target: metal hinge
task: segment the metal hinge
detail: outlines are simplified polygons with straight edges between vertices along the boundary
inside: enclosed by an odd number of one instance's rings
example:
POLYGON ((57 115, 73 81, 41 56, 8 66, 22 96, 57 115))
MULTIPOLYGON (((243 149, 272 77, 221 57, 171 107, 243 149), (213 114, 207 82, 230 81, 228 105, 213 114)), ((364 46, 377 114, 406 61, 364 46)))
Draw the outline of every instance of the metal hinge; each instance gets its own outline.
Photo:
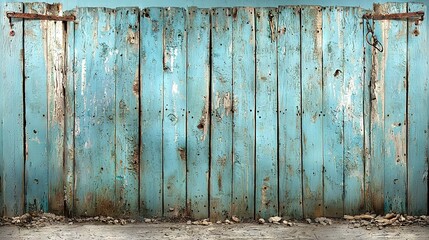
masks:
POLYGON ((363 15, 364 20, 365 19, 382 20, 405 20, 409 19, 419 21, 423 21, 424 17, 424 13, 423 11, 420 11, 416 12, 401 13, 383 14, 379 14, 367 13, 363 15))
POLYGON ((41 14, 23 13, 13 12, 7 12, 7 16, 9 19, 14 18, 18 18, 34 20, 42 20, 61 21, 75 21, 75 19, 76 17, 72 15, 66 16, 65 16, 45 15, 41 14))
POLYGON ((419 25, 421 21, 423 21, 424 17, 424 13, 423 11, 420 11, 416 12, 401 13, 383 14, 365 13, 362 18, 366 20, 366 24, 367 30, 366 39, 367 43, 380 52, 383 52, 383 46, 375 34, 374 31, 375 20, 414 20, 416 23, 416 25, 419 25))

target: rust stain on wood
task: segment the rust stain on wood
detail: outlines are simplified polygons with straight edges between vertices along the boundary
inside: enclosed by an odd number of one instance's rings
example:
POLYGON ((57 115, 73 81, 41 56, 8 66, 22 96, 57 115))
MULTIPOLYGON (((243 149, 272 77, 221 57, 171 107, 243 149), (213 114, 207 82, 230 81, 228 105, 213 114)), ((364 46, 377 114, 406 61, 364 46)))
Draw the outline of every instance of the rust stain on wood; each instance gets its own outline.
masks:
POLYGON ((179 153, 181 160, 186 161, 186 150, 185 149, 180 147, 181 148, 178 148, 179 153))
POLYGON ((218 179, 218 187, 221 191, 222 187, 222 177, 219 173, 218 177, 217 181, 218 179))

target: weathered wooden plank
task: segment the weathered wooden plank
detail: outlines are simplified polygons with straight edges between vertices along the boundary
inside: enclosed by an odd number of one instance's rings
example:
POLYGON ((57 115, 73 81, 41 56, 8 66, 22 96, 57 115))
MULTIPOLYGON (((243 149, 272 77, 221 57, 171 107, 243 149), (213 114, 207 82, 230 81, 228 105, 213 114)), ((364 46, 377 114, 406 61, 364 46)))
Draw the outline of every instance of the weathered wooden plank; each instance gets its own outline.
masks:
MULTIPOLYGON (((49 189, 48 166, 47 139, 48 129, 47 82, 47 21, 43 20, 42 21, 36 20, 35 21, 27 20, 24 25, 24 32, 25 36, 24 43, 24 51, 25 59, 24 63, 25 83, 25 108, 26 122, 25 131, 26 151, 25 172, 26 202, 26 211, 48 211, 48 193, 49 189)), ((24 8, 26 13, 31 13, 46 14, 47 10, 47 3, 25 3, 24 8)))
POLYGON ((114 208, 115 184, 115 74, 114 70, 115 58, 115 10, 100 8, 78 8, 78 24, 75 30, 75 47, 80 51, 76 51, 77 75, 76 73, 75 132, 75 180, 76 184, 75 199, 76 215, 105 215, 110 214, 114 208))
POLYGON ((256 218, 265 218, 278 215, 278 175, 277 152, 278 143, 277 138, 277 53, 277 27, 278 13, 276 8, 255 8, 256 16, 256 89, 255 95, 256 101, 256 141, 255 145, 256 155, 256 173, 255 178, 256 182, 255 189, 255 210, 256 218))
POLYGON ((278 105, 279 150, 279 212, 280 216, 295 218, 302 218, 302 184, 301 139, 301 45, 300 31, 301 27, 300 16, 300 7, 279 7, 278 28, 279 31, 278 42, 278 105))
POLYGON ((322 9, 323 21, 323 51, 323 97, 322 95, 323 107, 323 166, 324 170, 323 175, 323 187, 324 191, 323 195, 324 215, 330 217, 338 217, 343 216, 343 209, 344 179, 343 175, 344 163, 344 130, 343 126, 344 122, 344 98, 349 92, 344 92, 344 34, 343 30, 344 26, 343 9, 336 7, 328 7, 322 9))
MULTIPOLYGON (((74 144, 75 126, 75 80, 76 74, 75 63, 75 31, 74 33, 75 26, 74 22, 68 22, 66 28, 67 32, 66 33, 66 71, 65 90, 65 139, 64 170, 64 179, 65 185, 64 189, 65 193, 65 215, 70 216, 73 214, 74 204, 73 206, 74 192, 74 163, 75 165, 74 156, 74 152, 75 148, 74 144)), ((68 13, 76 12, 74 10, 68 13)))
MULTIPOLYGON (((384 70, 385 65, 384 54, 379 52, 375 48, 370 48, 372 65, 371 66, 370 94, 371 104, 370 133, 371 131, 370 144, 371 157, 370 164, 366 166, 369 168, 369 183, 367 193, 370 210, 378 212, 384 212, 384 158, 385 149, 384 142, 384 111, 385 113, 384 96, 385 75, 384 70)), ((382 32, 382 27, 384 30, 387 21, 378 21, 374 28, 375 34, 382 43, 384 43, 386 36, 382 32)), ((381 11, 380 7, 376 9, 377 13, 381 11)))
POLYGON ((202 9, 190 8, 188 11, 187 34, 187 46, 193 46, 187 49, 187 78, 186 82, 187 106, 187 163, 187 210, 189 215, 194 218, 199 219, 208 217, 209 197, 208 193, 209 187, 209 183, 210 125, 209 111, 210 97, 210 9, 202 9))
MULTIPOLYGON (((3 104, 4 100, 3 97, 4 95, 3 88, 4 87, 0 88, 0 216, 4 216, 4 191, 3 180, 4 168, 3 145, 3 130, 4 126, 3 124, 4 118, 3 120, 4 113, 3 104)), ((4 25, 5 23, 5 19, 4 15, 6 15, 6 11, 4 11, 4 6, 2 3, 0 6, 0 13, 3 13, 0 19, 1 32, 0 33, 0 45, 3 46, 5 45, 4 40, 5 36, 7 36, 4 31, 5 27, 4 25)), ((6 84, 5 83, 5 77, 3 77, 4 68, 1 68, 0 81, 0 85, 6 84)), ((0 54, 2 55, 6 55, 3 51, 3 49, 4 48, 0 49, 0 54)))
MULTIPOLYGON (((385 80, 384 99, 385 103, 384 120, 384 142, 385 148, 384 171, 385 175, 384 186, 385 201, 384 208, 385 212, 393 211, 402 213, 406 212, 406 192, 407 188, 406 147, 406 114, 407 56, 407 21, 382 21, 383 34, 387 38, 383 38, 384 54, 384 58, 385 66, 379 71, 384 71, 386 82, 385 80)), ((407 12, 406 3, 393 3, 384 5, 384 9, 389 13, 407 12)))
MULTIPOLYGON (((211 53, 211 107, 212 111, 211 116, 211 138, 210 142, 211 146, 210 185, 210 217, 212 221, 223 220, 231 216, 232 180, 232 116, 232 38, 233 20, 231 16, 233 10, 229 8, 217 8, 212 10, 211 53)), ((237 8, 237 17, 234 22, 241 21, 246 10, 242 8, 237 8)))
POLYGON ((363 90, 364 82, 364 65, 363 30, 362 9, 354 7, 352 8, 344 8, 344 70, 344 91, 343 95, 344 113, 344 214, 356 214, 361 213, 365 210, 364 201, 364 148, 364 88, 363 90))
POLYGON ((186 125, 186 53, 185 10, 181 8, 166 8, 164 11, 164 19, 165 23, 164 30, 164 102, 163 135, 163 166, 164 188, 164 215, 168 217, 178 217, 184 214, 186 206, 186 125))
POLYGON ((116 116, 115 122, 116 150, 116 160, 115 189, 116 202, 115 209, 119 214, 127 216, 138 215, 139 205, 139 148, 139 98, 140 94, 139 87, 139 50, 140 44, 139 21, 140 12, 138 8, 118 8, 116 12, 115 27, 116 25, 115 45, 115 49, 118 53, 116 60, 115 72, 116 116))
POLYGON ((0 53, 2 60, 2 64, 0 64, 0 82, 1 88, 0 93, 0 143, 0 179, 0 215, 9 216, 21 215, 24 211, 24 124, 24 104, 23 85, 24 81, 22 72, 23 70, 23 21, 18 19, 9 20, 6 16, 6 11, 23 12, 23 3, 0 3, 0 28, 0 53))
POLYGON ((233 23, 233 40, 232 44, 233 50, 233 144, 233 185, 232 214, 237 215, 243 218, 254 218, 255 195, 254 191, 255 177, 255 88, 255 19, 253 8, 248 8, 237 12, 236 20, 233 23))
MULTIPOLYGON (((47 102, 48 100, 47 124, 48 128, 47 133, 47 138, 48 178, 48 208, 49 212, 55 213, 60 215, 64 215, 64 183, 63 179, 64 159, 64 90, 65 68, 65 48, 64 31, 62 22, 47 21, 47 42, 45 51, 47 51, 47 102)), ((59 16, 63 15, 61 3, 60 4, 47 5, 47 14, 59 16)))
POLYGON ((301 18, 302 22, 301 31, 301 35, 302 79, 302 127, 303 187, 303 208, 305 217, 315 216, 319 216, 323 215, 323 161, 322 126, 322 30, 322 8, 315 5, 301 8, 301 18))
MULTIPOLYGON (((372 196, 371 180, 372 176, 371 177, 372 168, 371 170, 372 162, 371 141, 370 141, 372 132, 371 131, 371 116, 372 112, 371 107, 373 93, 371 85, 372 81, 372 47, 368 44, 364 37, 362 44, 364 47, 364 73, 363 98, 364 130, 364 162, 365 169, 364 184, 365 198, 364 196, 365 208, 366 211, 370 211, 373 209, 371 200, 372 196)), ((363 36, 366 36, 368 30, 366 26, 366 21, 364 21, 363 36)), ((362 10, 363 13, 368 13, 368 10, 362 10)))
MULTIPOLYGON (((408 55, 408 61, 407 65, 408 69, 408 100, 408 143, 407 147, 408 157, 408 213, 412 215, 422 215, 427 214, 428 208, 428 156, 429 152, 428 131, 428 120, 429 116, 427 107, 429 102, 428 84, 429 84, 428 72, 429 67, 428 60, 428 36, 427 28, 428 24, 423 22, 416 26, 414 21, 408 21, 408 43, 407 47, 408 55)), ((422 4, 408 3, 408 12, 421 11, 426 12, 427 8, 422 4)))
POLYGON ((140 189, 140 215, 149 217, 162 216, 163 210, 162 200, 163 198, 163 157, 162 153, 163 137, 163 97, 164 93, 163 84, 163 37, 164 21, 162 8, 148 8, 141 11, 140 24, 140 39, 141 83, 140 87, 141 105, 141 116, 140 120, 141 130, 140 189))

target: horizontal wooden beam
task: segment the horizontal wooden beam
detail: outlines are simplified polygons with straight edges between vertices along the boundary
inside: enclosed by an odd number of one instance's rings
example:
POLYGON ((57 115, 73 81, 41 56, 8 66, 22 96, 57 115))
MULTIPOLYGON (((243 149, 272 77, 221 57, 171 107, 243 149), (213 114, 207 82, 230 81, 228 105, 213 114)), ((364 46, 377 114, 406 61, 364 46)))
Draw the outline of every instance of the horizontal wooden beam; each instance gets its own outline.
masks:
POLYGON ((382 20, 401 20, 408 19, 423 20, 424 16, 424 12, 423 11, 419 11, 417 12, 400 13, 386 14, 376 14, 368 13, 363 15, 363 18, 367 19, 382 20))
POLYGON ((24 13, 12 12, 8 12, 7 15, 8 18, 18 18, 36 20, 43 20, 62 21, 73 21, 75 20, 75 16, 71 15, 67 16, 63 16, 47 15, 40 14, 24 13))

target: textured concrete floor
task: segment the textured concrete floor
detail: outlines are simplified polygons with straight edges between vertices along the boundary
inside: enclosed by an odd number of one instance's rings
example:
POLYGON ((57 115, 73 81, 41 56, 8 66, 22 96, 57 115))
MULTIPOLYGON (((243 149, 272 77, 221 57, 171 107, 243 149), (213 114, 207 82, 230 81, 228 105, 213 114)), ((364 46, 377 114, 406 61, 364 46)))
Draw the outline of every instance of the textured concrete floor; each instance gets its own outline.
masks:
POLYGON ((124 226, 116 225, 74 224, 72 225, 62 224, 30 229, 8 226, 0 227, 0 239, 92 239, 124 239, 128 240, 133 239, 349 239, 429 239, 429 227, 416 226, 400 227, 387 227, 381 230, 374 228, 370 230, 363 228, 354 228, 350 225, 345 223, 340 223, 329 226, 313 225, 302 223, 297 224, 297 226, 289 227, 282 225, 265 224, 265 225, 252 224, 248 223, 229 225, 214 224, 209 226, 201 226, 189 225, 182 223, 171 223, 149 224, 140 223, 138 224, 129 224, 124 226))

